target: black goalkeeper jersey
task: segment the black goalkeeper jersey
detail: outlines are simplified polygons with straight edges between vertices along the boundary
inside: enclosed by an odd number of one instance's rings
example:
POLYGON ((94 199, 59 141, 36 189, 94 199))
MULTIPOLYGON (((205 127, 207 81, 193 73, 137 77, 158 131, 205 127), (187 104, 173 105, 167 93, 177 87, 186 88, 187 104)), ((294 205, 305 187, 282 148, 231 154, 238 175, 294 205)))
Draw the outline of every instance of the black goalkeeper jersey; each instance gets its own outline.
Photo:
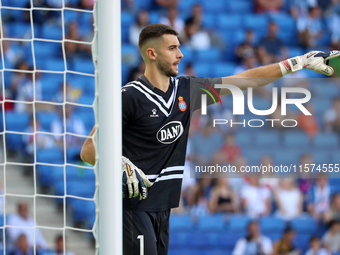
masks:
MULTIPOLYGON (((172 208, 178 207, 179 203, 184 167, 191 112, 199 108, 201 103, 200 97, 203 92, 200 88, 208 90, 213 94, 206 84, 212 87, 216 84, 221 84, 221 78, 180 77, 176 78, 169 78, 169 87, 166 93, 153 86, 143 74, 135 81, 129 83, 122 87, 122 111, 123 155, 143 171, 152 184, 148 191, 148 197, 144 200, 139 200, 139 196, 131 199, 127 198, 123 199, 123 209, 128 210, 151 211, 161 211, 172 208)), ((212 99, 210 102, 208 95, 208 104, 212 104, 212 99)))

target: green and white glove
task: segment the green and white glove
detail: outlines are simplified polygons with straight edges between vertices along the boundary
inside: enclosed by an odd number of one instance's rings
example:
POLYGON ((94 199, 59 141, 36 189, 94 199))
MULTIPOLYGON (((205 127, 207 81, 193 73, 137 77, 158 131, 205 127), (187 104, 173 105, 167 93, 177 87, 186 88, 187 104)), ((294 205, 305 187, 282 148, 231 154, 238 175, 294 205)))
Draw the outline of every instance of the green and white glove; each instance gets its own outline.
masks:
POLYGON ((336 57, 340 57, 340 51, 333 50, 328 52, 316 51, 312 51, 305 54, 301 56, 294 57, 286 60, 279 63, 281 70, 283 76, 290 73, 306 68, 316 72, 330 76, 334 73, 334 69, 329 65, 329 60, 336 57))
POLYGON ((130 198, 140 196, 140 200, 145 199, 146 199, 148 194, 147 187, 149 187, 152 185, 145 175, 142 170, 141 170, 137 167, 127 158, 123 156, 122 157, 122 184, 123 198, 130 198))

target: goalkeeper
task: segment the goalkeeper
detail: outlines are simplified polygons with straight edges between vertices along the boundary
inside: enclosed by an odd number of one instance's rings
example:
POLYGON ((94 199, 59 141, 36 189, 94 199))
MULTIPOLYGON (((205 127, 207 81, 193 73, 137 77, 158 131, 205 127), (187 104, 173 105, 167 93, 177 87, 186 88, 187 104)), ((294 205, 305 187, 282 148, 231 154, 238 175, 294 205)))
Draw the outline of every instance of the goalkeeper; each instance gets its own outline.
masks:
MULTIPOLYGON (((122 135, 123 141, 122 174, 123 184, 122 188, 123 196, 123 247, 125 255, 137 255, 141 254, 154 255, 164 255, 168 253, 169 235, 169 218, 171 208, 176 208, 179 204, 191 112, 200 107, 201 89, 196 89, 205 86, 211 94, 227 95, 231 92, 227 89, 213 89, 215 84, 232 84, 242 89, 250 87, 257 88, 272 82, 288 74, 306 68, 330 76, 334 71, 327 63, 329 59, 340 56, 340 51, 321 52, 315 51, 274 64, 249 70, 233 76, 217 78, 183 77, 174 78, 178 75, 178 66, 183 56, 179 47, 178 33, 169 26, 161 24, 152 24, 142 30, 139 37, 139 48, 146 67, 144 75, 122 87, 122 135)), ((95 162, 95 150, 91 137, 85 141, 81 153, 81 159, 93 165, 95 162)), ((90 137, 95 132, 93 128, 90 137)), ((208 100, 208 104, 214 103, 208 100)))

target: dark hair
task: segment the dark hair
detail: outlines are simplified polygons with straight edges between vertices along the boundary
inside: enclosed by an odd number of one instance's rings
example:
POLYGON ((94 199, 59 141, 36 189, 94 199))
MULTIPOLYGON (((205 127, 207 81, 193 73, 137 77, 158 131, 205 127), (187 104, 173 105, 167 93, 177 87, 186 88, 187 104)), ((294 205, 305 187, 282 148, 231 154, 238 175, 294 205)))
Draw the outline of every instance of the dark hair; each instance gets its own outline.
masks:
POLYGON ((141 49, 144 44, 149 40, 154 38, 158 38, 165 34, 179 35, 178 34, 178 32, 174 29, 167 25, 161 24, 155 23, 157 24, 152 24, 145 27, 141 32, 139 36, 139 48, 141 49))
POLYGON ((315 241, 321 241, 319 240, 321 239, 316 236, 312 236, 310 239, 310 243, 314 242, 315 241))

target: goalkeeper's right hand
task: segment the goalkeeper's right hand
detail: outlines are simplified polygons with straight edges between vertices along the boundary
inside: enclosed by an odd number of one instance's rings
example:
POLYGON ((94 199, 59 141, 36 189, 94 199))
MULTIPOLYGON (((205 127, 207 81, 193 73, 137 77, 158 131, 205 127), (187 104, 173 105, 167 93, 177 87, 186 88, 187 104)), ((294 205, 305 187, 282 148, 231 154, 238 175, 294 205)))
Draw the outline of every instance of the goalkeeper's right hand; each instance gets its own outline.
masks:
POLYGON ((140 200, 142 199, 146 199, 148 194, 147 187, 149 187, 152 185, 145 175, 142 170, 141 170, 137 167, 127 158, 123 156, 122 157, 122 177, 123 185, 122 189, 123 193, 123 198, 132 197, 136 197, 140 194, 140 200))

